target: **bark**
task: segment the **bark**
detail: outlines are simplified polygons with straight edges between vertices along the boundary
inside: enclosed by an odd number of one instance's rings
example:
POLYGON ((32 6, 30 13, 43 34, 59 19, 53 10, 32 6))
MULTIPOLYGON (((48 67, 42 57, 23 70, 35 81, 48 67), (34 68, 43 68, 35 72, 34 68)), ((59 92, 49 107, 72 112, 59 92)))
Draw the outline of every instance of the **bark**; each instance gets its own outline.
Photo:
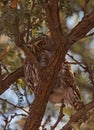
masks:
POLYGON ((46 8, 47 15, 49 26, 50 26, 51 34, 55 44, 58 48, 55 54, 56 54, 53 58, 51 62, 51 64, 49 64, 47 68, 42 69, 41 73, 42 75, 42 81, 38 87, 37 93, 38 93, 35 98, 35 100, 30 108, 30 112, 29 117, 28 117, 23 130, 37 130, 40 126, 46 107, 46 103, 47 104, 50 93, 53 87, 54 81, 57 77, 57 74, 60 69, 60 67, 65 58, 66 50, 65 51, 64 46, 60 47, 62 43, 62 45, 66 42, 64 37, 64 39, 63 40, 61 31, 60 26, 59 14, 58 5, 58 1, 56 0, 56 2, 55 0, 53 4, 53 1, 49 1, 49 3, 47 3, 46 8), (51 17, 50 15, 51 13, 51 17), (57 33, 58 31, 58 35, 57 33), (55 20, 57 21, 54 21, 55 20))
POLYGON ((8 89, 10 85, 16 81, 18 81, 16 80, 22 76, 24 76, 23 69, 23 67, 18 68, 17 70, 10 74, 6 77, 3 79, 2 80, 2 85, 0 82, 0 94, 1 94, 6 90, 8 89))
POLYGON ((74 43, 81 39, 81 38, 85 37, 88 32, 94 27, 94 12, 84 17, 72 30, 68 36, 68 38, 70 42, 70 46, 74 43))
POLYGON ((60 69, 60 67, 62 63, 63 59, 64 61, 65 54, 62 53, 62 47, 59 51, 58 49, 58 54, 57 54, 55 59, 52 64, 45 69, 44 68, 41 72, 42 76, 42 80, 40 84, 40 85, 37 86, 38 90, 37 88, 37 94, 33 103, 30 108, 30 112, 29 117, 28 117, 23 130, 37 130, 40 126, 42 120, 46 107, 47 101, 48 103, 49 96, 53 87, 54 81, 57 77, 57 74, 60 69))
POLYGON ((31 106, 30 109, 30 113, 28 118, 27 119, 23 130, 37 130, 39 127, 41 123, 41 121, 43 117, 44 111, 45 113, 46 105, 48 100, 49 94, 51 90, 51 85, 53 81, 53 77, 52 75, 49 79, 49 74, 47 79, 43 79, 45 80, 40 84, 41 85, 37 87, 39 87, 38 93, 35 98, 35 100, 31 106))
MULTIPOLYGON (((62 63, 63 62, 64 62, 65 55, 70 45, 81 38, 83 38, 86 34, 91 28, 91 26, 90 26, 86 29, 83 28, 83 24, 89 25, 89 22, 87 22, 88 18, 89 20, 93 18, 92 14, 89 18, 89 16, 85 17, 82 21, 84 22, 79 23, 77 27, 76 26, 74 30, 76 31, 75 33, 71 32, 68 39, 62 35, 61 27, 59 18, 58 1, 59 0, 54 1, 54 2, 51 0, 50 2, 49 0, 47 4, 46 2, 46 12, 49 26, 51 33, 51 35, 54 41, 55 47, 56 47, 58 51, 57 54, 52 60, 47 69, 44 69, 44 73, 42 73, 43 79, 39 86, 38 87, 38 95, 36 95, 35 100, 30 108, 30 113, 28 118, 24 126, 24 129, 22 130, 36 130, 40 127, 41 123, 46 107, 46 106, 51 90, 53 87, 54 80, 57 78, 57 74, 59 70, 62 63), (82 30, 84 29, 83 33, 79 34, 79 29, 82 30), (71 42, 70 43, 67 41, 70 41, 70 38, 71 40, 71 42), (45 74, 47 74, 46 76, 45 78, 45 74), (73 38, 71 39, 71 36, 73 38), (75 36, 76 38, 73 37, 75 36)), ((92 25, 93 27, 93 22, 92 25)))

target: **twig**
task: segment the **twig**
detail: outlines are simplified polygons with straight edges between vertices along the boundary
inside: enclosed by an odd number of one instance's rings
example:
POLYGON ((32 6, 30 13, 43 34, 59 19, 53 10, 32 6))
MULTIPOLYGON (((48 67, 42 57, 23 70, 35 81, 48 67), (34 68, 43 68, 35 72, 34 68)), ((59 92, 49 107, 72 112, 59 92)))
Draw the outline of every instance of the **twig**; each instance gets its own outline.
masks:
POLYGON ((10 73, 6 66, 7 65, 5 65, 1 62, 0 61, 0 65, 4 68, 8 75, 10 73))
POLYGON ((24 109, 23 108, 13 104, 10 102, 6 100, 8 99, 4 99, 0 97, 0 101, 1 100, 11 105, 15 108, 19 108, 20 109, 28 114, 30 113, 28 112, 24 109))
POLYGON ((86 67, 84 66, 79 62, 71 55, 67 53, 67 55, 71 58, 79 65, 84 69, 86 69, 86 67))
POLYGON ((42 126, 41 126, 43 130, 45 130, 45 126, 51 121, 51 116, 49 115, 42 126))
POLYGON ((28 115, 22 114, 18 114, 16 113, 12 115, 11 115, 9 120, 8 117, 4 116, 4 120, 5 124, 4 126, 4 130, 7 130, 10 124, 9 124, 14 118, 18 116, 22 116, 26 117, 28 115))
POLYGON ((21 66, 21 67, 17 69, 17 70, 13 72, 8 75, 7 76, 6 78, 5 76, 2 82, 3 82, 3 87, 0 88, 0 94, 2 94, 7 88, 8 90, 8 88, 13 82, 17 81, 18 78, 22 76, 24 76, 23 70, 23 66, 21 66))
MULTIPOLYGON (((93 73, 90 69, 88 64, 84 62, 84 63, 79 62, 71 55, 67 53, 67 55, 73 59, 76 63, 77 64, 78 64, 86 71, 84 72, 88 72, 89 76, 90 79, 93 86, 94 86, 94 78, 93 73), (85 66, 82 65, 83 63, 84 65, 85 66)), ((90 64, 90 66, 91 66, 91 65, 90 64)))
POLYGON ((22 116, 27 117, 27 115, 25 114, 19 114, 15 113, 14 115, 11 115, 11 117, 9 121, 7 122, 10 123, 13 119, 14 118, 18 116, 22 116))
MULTIPOLYGON (((78 65, 78 63, 80 64, 84 64, 84 62, 78 62, 77 64, 77 62, 73 62, 67 61, 67 63, 65 61, 65 64, 68 64, 66 63, 71 64, 78 65)), ((86 64, 89 66, 94 66, 94 64, 86 64)))
POLYGON ((7 117, 4 115, 5 114, 0 111, 0 114, 5 118, 7 117))

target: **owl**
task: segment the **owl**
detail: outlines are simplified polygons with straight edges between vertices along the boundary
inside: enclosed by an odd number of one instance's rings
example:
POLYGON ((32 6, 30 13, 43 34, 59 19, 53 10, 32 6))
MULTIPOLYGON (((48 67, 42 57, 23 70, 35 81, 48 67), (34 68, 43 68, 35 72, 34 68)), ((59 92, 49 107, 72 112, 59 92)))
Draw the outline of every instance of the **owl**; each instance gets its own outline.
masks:
MULTIPOLYGON (((46 37, 44 37, 40 39, 40 38, 34 40, 30 42, 27 46, 36 58, 39 63, 41 67, 46 67, 48 64, 50 60, 53 55, 52 52, 53 54, 53 49, 52 44, 50 44, 51 42, 49 41, 51 40, 46 37)), ((35 92, 36 88, 37 87, 40 80, 39 72, 38 71, 34 64, 30 64, 32 63, 30 62, 28 57, 27 56, 24 62, 24 69, 25 81, 26 79, 28 86, 33 90, 31 91, 35 92)))
MULTIPOLYGON (((58 72, 57 79, 54 83, 54 86, 52 91, 49 97, 49 100, 54 103, 61 103, 62 101, 63 100, 65 104, 69 104, 75 108, 77 110, 81 108, 82 106, 79 90, 77 84, 76 84, 74 79, 74 75, 70 66, 66 60, 64 61, 66 62, 62 63, 60 71, 58 72)), ((41 67, 46 67, 48 65, 52 58, 54 54, 54 45, 52 41, 47 37, 45 38, 38 39, 34 41, 29 44, 28 45, 29 48, 33 54, 34 54, 38 61, 41 67)), ((35 92, 37 86, 38 86, 40 79, 39 73, 36 67, 32 64, 30 62, 28 58, 28 56, 25 60, 24 68, 25 78, 29 87, 35 92)))

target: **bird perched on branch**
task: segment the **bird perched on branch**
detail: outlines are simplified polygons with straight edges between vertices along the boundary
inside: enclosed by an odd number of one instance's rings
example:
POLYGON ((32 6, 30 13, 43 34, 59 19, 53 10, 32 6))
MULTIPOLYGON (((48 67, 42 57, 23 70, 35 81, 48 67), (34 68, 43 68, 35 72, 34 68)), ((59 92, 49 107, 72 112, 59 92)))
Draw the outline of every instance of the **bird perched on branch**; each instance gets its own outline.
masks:
MULTIPOLYGON (((70 66, 66 60, 64 64, 63 62, 60 70, 57 75, 57 79, 58 80, 54 81, 54 86, 52 92, 49 97, 49 100, 54 103, 59 103, 63 100, 65 104, 69 104, 73 106, 76 110, 83 106, 81 102, 79 90, 77 84, 76 84, 74 79, 74 75, 70 66)), ((53 58, 54 51, 54 47, 53 42, 47 37, 43 37, 45 38, 38 39, 34 41, 27 45, 38 61, 41 66, 41 67, 45 67, 50 63, 52 56, 53 58)), ((28 58, 28 56, 25 60, 24 69, 25 74, 25 78, 29 87, 34 91, 39 83, 40 79, 39 73, 37 69, 34 64, 31 64, 28 58)))

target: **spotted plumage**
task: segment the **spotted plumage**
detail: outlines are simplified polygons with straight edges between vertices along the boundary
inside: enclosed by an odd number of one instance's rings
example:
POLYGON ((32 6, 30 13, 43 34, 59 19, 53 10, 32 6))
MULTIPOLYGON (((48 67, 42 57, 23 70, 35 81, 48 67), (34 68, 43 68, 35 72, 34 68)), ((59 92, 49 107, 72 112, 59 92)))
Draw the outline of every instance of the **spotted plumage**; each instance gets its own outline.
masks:
MULTIPOLYGON (((62 65, 60 71, 58 72, 57 79, 54 84, 54 88, 53 88, 52 92, 49 97, 49 100, 54 103, 60 103, 63 99, 65 104, 69 104, 73 106, 75 109, 79 109, 82 105, 81 101, 80 96, 79 90, 77 84, 76 84, 74 79, 74 75, 70 66, 66 60, 65 59, 65 63, 62 63, 62 65)), ((39 39, 28 44, 28 46, 32 53, 34 54, 38 61, 41 67, 46 67, 49 63, 50 62, 52 57, 53 57, 54 51, 54 47, 52 42, 48 38, 44 39, 39 39)), ((30 62, 28 58, 28 56, 25 60, 24 69, 25 74, 25 78, 29 87, 34 91, 39 83, 40 82, 40 78, 39 73, 36 67, 32 64, 30 62)))

